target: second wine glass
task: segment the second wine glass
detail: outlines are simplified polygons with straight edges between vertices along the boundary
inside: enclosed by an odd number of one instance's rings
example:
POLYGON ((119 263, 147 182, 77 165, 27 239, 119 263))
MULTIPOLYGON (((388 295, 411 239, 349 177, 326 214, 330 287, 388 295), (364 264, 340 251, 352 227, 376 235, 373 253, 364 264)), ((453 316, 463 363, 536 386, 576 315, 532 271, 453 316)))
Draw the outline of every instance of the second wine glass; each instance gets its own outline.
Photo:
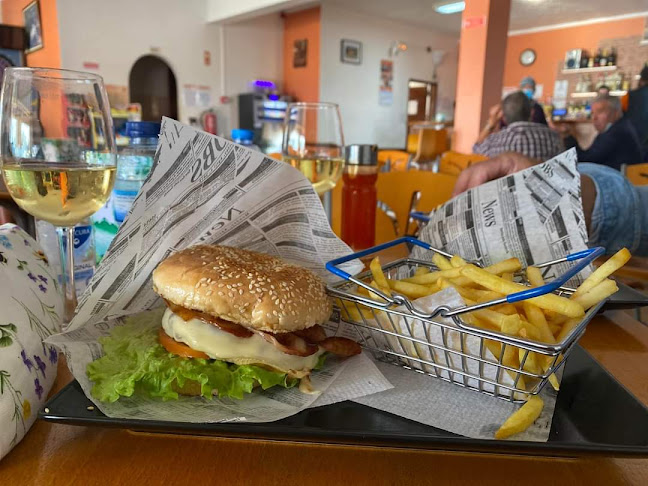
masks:
POLYGON ((283 160, 301 171, 309 180, 317 193, 321 196, 333 189, 342 175, 344 167, 344 139, 340 114, 338 105, 333 103, 301 103, 292 103, 287 107, 282 149, 283 160))

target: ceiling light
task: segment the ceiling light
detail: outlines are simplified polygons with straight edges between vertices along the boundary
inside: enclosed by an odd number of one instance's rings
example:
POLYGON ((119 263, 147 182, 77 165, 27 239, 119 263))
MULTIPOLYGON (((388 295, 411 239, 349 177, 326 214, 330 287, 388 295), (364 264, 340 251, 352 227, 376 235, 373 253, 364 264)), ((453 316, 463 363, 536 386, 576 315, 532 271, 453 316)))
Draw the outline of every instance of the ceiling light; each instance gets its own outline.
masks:
POLYGON ((434 5, 434 9, 437 13, 444 14, 453 14, 462 12, 465 8, 465 1, 447 1, 443 2, 440 2, 434 5))

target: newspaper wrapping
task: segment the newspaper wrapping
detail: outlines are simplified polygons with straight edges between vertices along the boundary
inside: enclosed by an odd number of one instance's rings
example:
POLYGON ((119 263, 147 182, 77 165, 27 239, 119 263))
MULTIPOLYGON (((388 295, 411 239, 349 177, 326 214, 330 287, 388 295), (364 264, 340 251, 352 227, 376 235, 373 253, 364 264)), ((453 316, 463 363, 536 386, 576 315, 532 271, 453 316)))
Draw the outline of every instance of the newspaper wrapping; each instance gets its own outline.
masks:
MULTIPOLYGON (((518 257, 524 267, 549 261, 587 248, 587 233, 581 199, 580 176, 576 168, 577 160, 575 149, 571 149, 543 163, 512 175, 483 184, 452 199, 430 214, 430 221, 422 230, 420 238, 435 247, 480 263, 486 266, 509 257, 518 257)), ((549 280, 565 272, 572 264, 567 262, 543 269, 544 279, 549 280)), ((428 260, 432 254, 417 247, 413 252, 412 257, 428 260)), ((591 273, 590 269, 585 269, 569 283, 576 284, 591 273)))
MULTIPOLYGON (((152 170, 90 284, 80 300, 76 315, 64 333, 51 337, 48 341, 62 349, 71 371, 89 398, 92 385, 85 373, 87 364, 103 355, 99 339, 129 316, 158 307, 162 301, 152 289, 151 274, 157 264, 174 252, 199 243, 233 246, 270 254, 312 270, 325 279, 332 279, 323 267, 328 260, 348 254, 352 251, 332 233, 318 196, 307 179, 299 172, 288 165, 218 137, 199 131, 168 118, 163 118, 161 132, 152 170)), ((177 401, 164 402, 135 395, 109 404, 92 400, 107 415, 113 417, 198 422, 247 421, 273 421, 293 414, 313 404, 319 396, 301 393, 296 389, 271 389, 264 392, 254 392, 243 400, 222 399, 209 401, 182 397, 177 401)), ((320 391, 326 391, 346 367, 362 367, 367 373, 352 373, 357 383, 343 383, 351 395, 333 391, 336 400, 352 398, 387 389, 391 387, 368 357, 362 355, 345 361, 330 359, 324 369, 313 373, 313 386, 320 391)), ((154 312, 142 317, 142 325, 158 326, 160 321, 154 312)), ((330 334, 343 333, 333 321, 326 326, 330 334)), ((360 265, 355 261, 347 270, 356 273, 360 265)))

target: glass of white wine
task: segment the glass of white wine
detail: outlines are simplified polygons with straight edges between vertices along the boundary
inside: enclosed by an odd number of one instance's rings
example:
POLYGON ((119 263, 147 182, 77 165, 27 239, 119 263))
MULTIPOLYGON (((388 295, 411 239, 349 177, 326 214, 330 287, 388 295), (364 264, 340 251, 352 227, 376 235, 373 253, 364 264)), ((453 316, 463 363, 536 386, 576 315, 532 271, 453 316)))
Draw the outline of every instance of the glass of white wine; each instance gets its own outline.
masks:
POLYGON ((291 104, 287 107, 282 149, 283 160, 299 170, 309 179, 317 193, 322 196, 335 187, 343 172, 344 166, 344 139, 340 114, 338 105, 333 103, 309 103, 302 102, 291 104))
POLYGON ((109 197, 115 180, 116 160, 113 124, 108 100, 102 78, 90 73, 41 68, 7 68, 4 73, 0 102, 1 110, 0 131, 0 165, 7 190, 15 201, 24 211, 57 227, 61 257, 63 291, 65 299, 64 325, 72 319, 77 303, 74 281, 74 225, 91 215, 103 206, 109 197))

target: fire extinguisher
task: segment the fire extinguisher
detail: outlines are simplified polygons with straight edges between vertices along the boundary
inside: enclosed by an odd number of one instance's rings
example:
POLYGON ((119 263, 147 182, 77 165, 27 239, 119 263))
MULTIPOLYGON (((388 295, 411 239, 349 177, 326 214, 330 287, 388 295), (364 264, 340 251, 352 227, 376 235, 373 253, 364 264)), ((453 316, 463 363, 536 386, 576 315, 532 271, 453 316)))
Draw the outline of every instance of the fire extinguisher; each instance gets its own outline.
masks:
POLYGON ((201 114, 201 122, 203 130, 209 133, 213 134, 217 134, 217 117, 215 112, 211 108, 201 114))

